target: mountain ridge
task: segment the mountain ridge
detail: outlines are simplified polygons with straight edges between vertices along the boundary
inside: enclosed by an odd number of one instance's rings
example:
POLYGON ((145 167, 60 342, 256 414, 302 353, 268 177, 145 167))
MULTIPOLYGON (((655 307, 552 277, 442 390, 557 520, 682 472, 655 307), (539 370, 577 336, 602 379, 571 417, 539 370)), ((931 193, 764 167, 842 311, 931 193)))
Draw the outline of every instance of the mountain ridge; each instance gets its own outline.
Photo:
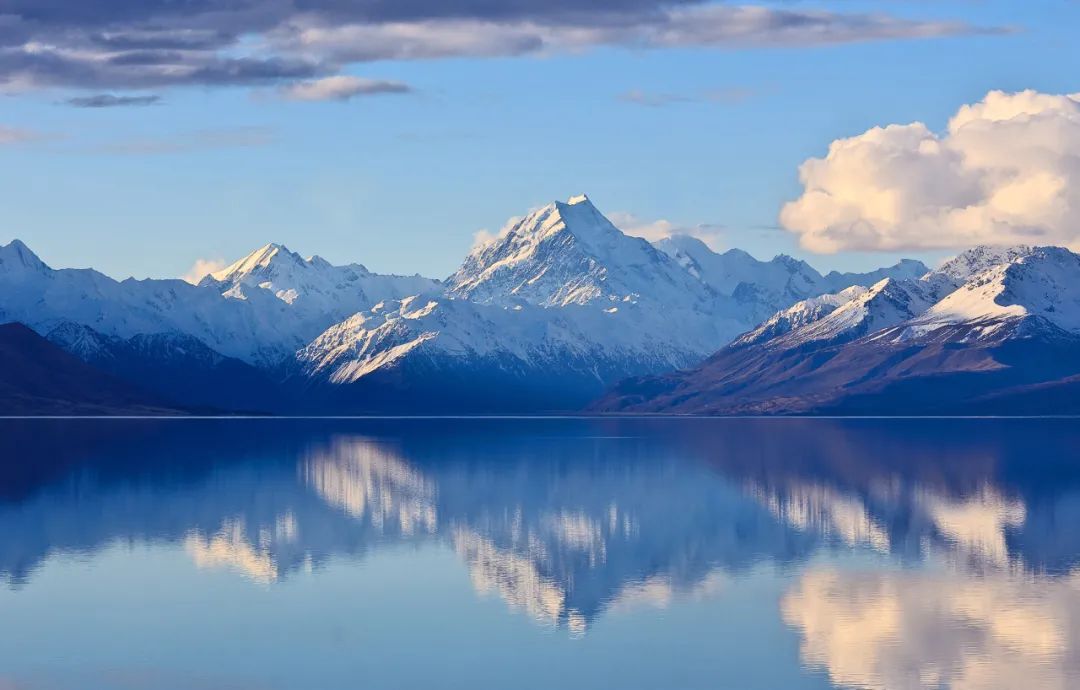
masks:
MULTIPOLYGON (((1080 375, 1080 256, 1059 247, 1021 247, 1001 249, 975 247, 916 281, 885 280, 869 289, 799 303, 715 353, 701 365, 682 372, 623 381, 592 407, 599 411, 704 413, 709 414, 859 414, 960 413, 969 408, 1003 410, 1011 391, 1031 391, 1080 375), (954 280, 967 276, 959 286, 954 280)), ((1048 398, 1041 409, 1027 392, 1023 410, 1042 414, 1059 412, 1064 408, 1048 398)))
MULTIPOLYGON (((912 259, 866 273, 820 273, 804 261, 781 255, 764 262, 739 249, 717 253, 698 239, 679 234, 653 243, 623 233, 583 195, 537 208, 468 254, 448 279, 375 274, 358 262, 337 267, 318 256, 306 258, 277 243, 267 243, 193 285, 179 280, 114 280, 92 269, 52 269, 19 240, 0 248, 0 318, 23 322, 88 363, 129 381, 144 381, 160 396, 189 405, 219 404, 223 409, 270 411, 429 412, 576 411, 615 385, 609 404, 647 411, 646 390, 721 362, 744 374, 754 371, 779 379, 806 368, 790 357, 833 358, 844 347, 886 350, 928 345, 931 330, 952 348, 965 345, 942 328, 986 344, 994 328, 1015 335, 1026 331, 988 322, 982 332, 965 328, 971 315, 1040 317, 1068 332, 1080 326, 1080 302, 1066 289, 1080 268, 1077 257, 1066 250, 977 247, 932 270, 912 259), (998 298, 1031 303, 1023 314, 996 306, 998 298), (618 392, 637 385, 636 402, 619 401, 618 392), (772 366, 769 356, 787 363, 789 374, 772 366), (963 309, 939 307, 966 296, 963 309)), ((765 387, 768 377, 740 384, 747 390, 765 387)), ((728 380, 723 377, 701 375, 701 384, 728 380)))

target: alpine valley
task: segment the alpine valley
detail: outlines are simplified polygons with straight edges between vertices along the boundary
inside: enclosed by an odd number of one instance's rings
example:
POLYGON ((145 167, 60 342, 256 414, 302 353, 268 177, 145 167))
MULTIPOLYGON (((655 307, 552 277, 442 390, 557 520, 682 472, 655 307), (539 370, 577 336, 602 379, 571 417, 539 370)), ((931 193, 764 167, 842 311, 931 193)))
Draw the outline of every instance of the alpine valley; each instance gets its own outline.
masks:
POLYGON ((1080 256, 1059 248, 972 248, 934 271, 910 259, 870 273, 822 273, 786 255, 762 262, 737 249, 718 254, 696 238, 679 234, 654 243, 620 232, 584 195, 536 209, 470 253, 447 279, 375 274, 360 264, 336 266, 271 243, 193 285, 181 280, 115 280, 92 269, 52 269, 19 240, 0 248, 0 323, 22 324, 0 330, 6 370, 0 380, 0 414, 167 414, 195 412, 273 414, 393 414, 596 412, 707 414, 1073 413, 1080 387, 1080 256))

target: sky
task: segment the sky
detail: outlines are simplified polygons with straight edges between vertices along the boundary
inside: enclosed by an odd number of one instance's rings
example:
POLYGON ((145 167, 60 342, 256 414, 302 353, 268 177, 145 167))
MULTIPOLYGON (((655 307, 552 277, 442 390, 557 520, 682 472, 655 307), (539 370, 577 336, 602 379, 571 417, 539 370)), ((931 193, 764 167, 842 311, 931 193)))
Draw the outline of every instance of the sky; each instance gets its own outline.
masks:
POLYGON ((92 266, 114 277, 177 277, 241 257, 267 242, 384 272, 448 276, 479 237, 549 201, 584 193, 623 229, 652 238, 674 230, 698 234, 719 250, 738 246, 761 258, 788 252, 823 270, 863 270, 912 256, 932 263, 976 242, 1080 244, 1080 111, 1079 46, 1080 1, 944 0, 713 2, 706 0, 597 0, 588 4, 558 0, 102 0, 6 0, 0 15, 0 243, 19 237, 55 268, 92 266))

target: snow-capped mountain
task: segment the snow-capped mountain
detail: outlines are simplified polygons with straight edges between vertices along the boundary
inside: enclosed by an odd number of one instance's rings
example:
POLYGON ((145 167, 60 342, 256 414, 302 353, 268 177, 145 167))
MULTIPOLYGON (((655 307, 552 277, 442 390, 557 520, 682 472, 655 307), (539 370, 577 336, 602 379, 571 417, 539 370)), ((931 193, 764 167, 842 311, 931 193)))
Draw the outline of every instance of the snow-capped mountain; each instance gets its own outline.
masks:
POLYGON ((603 216, 584 194, 570 199, 567 203, 553 202, 531 213, 490 242, 475 249, 447 282, 447 294, 480 303, 506 304, 524 302, 546 307, 592 304, 616 305, 643 299, 675 306, 710 302, 715 295, 675 262, 644 240, 626 235, 603 216))
POLYGON ((821 275, 806 263, 781 254, 768 262, 759 261, 743 250, 731 249, 721 254, 714 251, 698 238, 680 233, 654 242, 655 247, 677 261, 690 274, 720 294, 732 295, 740 284, 755 285, 761 290, 798 299, 822 290, 821 275))
POLYGON ((853 339, 905 321, 921 314, 939 298, 939 282, 935 280, 897 280, 886 278, 868 288, 853 286, 839 292, 808 299, 779 312, 759 326, 733 341, 734 346, 747 346, 761 343, 773 350, 798 347, 813 343, 817 345, 834 344, 853 339))
POLYGON ((116 280, 91 269, 51 269, 21 242, 16 240, 0 249, 0 320, 22 322, 44 335, 65 321, 85 325, 102 334, 127 339, 142 334, 179 333, 196 338, 217 352, 262 367, 273 367, 291 359, 295 352, 332 324, 383 299, 401 296, 438 283, 419 277, 379 276, 357 265, 335 268, 317 257, 307 261, 275 244, 259 250, 196 287, 178 279, 116 280))
POLYGON ((129 338, 140 334, 178 332, 194 336, 221 353, 254 362, 266 362, 283 356, 295 347, 296 337, 288 328, 285 304, 277 300, 261 299, 243 301, 223 299, 220 294, 193 286, 181 280, 115 280, 92 269, 54 269, 45 264, 22 243, 17 240, 0 249, 0 320, 22 322, 44 335, 59 324, 69 321, 89 326, 106 335, 129 338))
POLYGON ((200 287, 214 289, 230 299, 247 300, 257 295, 270 295, 288 305, 300 339, 306 342, 329 326, 384 300, 401 298, 438 289, 440 282, 417 275, 411 276, 382 275, 373 273, 361 264, 334 266, 318 255, 306 259, 279 244, 267 244, 222 270, 208 275, 199 283, 200 287))
POLYGON ((820 274, 805 263, 785 256, 764 263, 738 250, 719 255, 697 240, 678 236, 654 245, 619 231, 584 195, 544 206, 512 224, 495 239, 475 249, 445 283, 417 276, 378 275, 357 264, 335 266, 319 257, 305 258, 278 244, 269 244, 193 285, 179 280, 115 280, 90 269, 51 269, 19 241, 0 249, 0 320, 23 322, 80 358, 117 375, 148 380, 156 391, 193 404, 212 405, 215 394, 230 408, 280 409, 287 399, 303 406, 371 411, 381 409, 573 409, 619 379, 690 367, 797 299, 818 299, 818 306, 802 305, 806 315, 866 313, 865 323, 878 326, 870 296, 862 312, 843 301, 868 291, 882 304, 901 299, 895 284, 924 268, 914 261, 866 274, 820 274), (267 377, 281 383, 277 393, 266 388, 267 377), (248 387, 258 395, 234 395, 237 387, 248 387), (836 285, 852 290, 821 297, 836 285), (181 379, 204 387, 174 384, 181 379))
POLYGON ((868 289, 852 288, 837 294, 803 301, 781 312, 714 355, 700 367, 670 375, 625 381, 596 405, 597 409, 632 411, 795 413, 937 413, 941 412, 1062 413, 1080 409, 1063 391, 1072 390, 1080 374, 1080 255, 1055 247, 994 249, 978 246, 917 280, 885 280, 868 289))
POLYGON ((412 404, 447 403, 447 393, 454 391, 460 404, 469 395, 469 406, 492 404, 535 409, 570 409, 627 375, 667 371, 695 363, 756 323, 765 308, 753 294, 768 294, 771 301, 787 306, 792 295, 822 291, 825 279, 804 263, 786 257, 762 263, 743 253, 716 254, 707 248, 695 254, 711 268, 716 260, 729 262, 731 279, 710 283, 702 267, 621 232, 584 195, 544 206, 511 225, 495 239, 475 249, 447 281, 444 293, 430 292, 402 300, 389 300, 329 328, 297 354, 302 377, 327 385, 354 389, 335 393, 340 405, 367 404, 384 398, 368 393, 381 381, 384 387, 426 391, 425 396, 436 400, 414 400, 412 404))
MULTIPOLYGON (((1017 247, 998 255, 1001 261, 976 272, 962 285, 913 321, 905 332, 906 337, 927 334, 939 328, 961 324, 976 324, 990 328, 1000 322, 1029 318, 1040 318, 1066 331, 1080 332, 1080 256, 1064 248, 1052 247, 1017 247)), ((946 270, 952 270, 956 262, 970 267, 985 253, 977 248, 970 257, 967 252, 946 266, 946 270)))
POLYGON ((916 279, 928 272, 927 266, 918 261, 904 260, 893 266, 866 273, 847 273, 831 272, 825 277, 805 262, 782 254, 769 261, 759 261, 745 251, 733 248, 721 254, 714 251, 698 238, 686 235, 675 235, 655 242, 656 247, 674 259, 692 275, 719 294, 732 298, 743 314, 748 328, 796 302, 825 294, 835 293, 853 286, 869 286, 889 277, 896 280, 916 279))
MULTIPOLYGON (((328 329, 296 355, 305 379, 344 389, 330 395, 336 406, 351 409, 372 409, 371 391, 388 388, 411 391, 412 397, 400 403, 413 409, 451 409, 475 411, 576 409, 600 393, 609 383, 629 375, 678 369, 700 360, 705 343, 658 326, 656 313, 634 302, 604 309, 593 305, 570 304, 556 309, 526 304, 511 306, 483 304, 435 295, 422 295, 398 301, 387 301, 328 329)), ((391 402, 384 392, 376 399, 382 406, 391 402)))

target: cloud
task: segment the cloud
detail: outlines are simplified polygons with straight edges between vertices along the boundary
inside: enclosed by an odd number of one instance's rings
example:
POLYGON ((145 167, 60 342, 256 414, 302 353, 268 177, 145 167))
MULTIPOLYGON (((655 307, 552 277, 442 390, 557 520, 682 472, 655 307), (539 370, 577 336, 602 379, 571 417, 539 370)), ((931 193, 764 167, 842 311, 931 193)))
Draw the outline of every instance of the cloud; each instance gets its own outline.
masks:
POLYGON ((726 228, 717 224, 679 225, 665 219, 649 220, 642 219, 631 213, 625 212, 614 212, 608 215, 612 223, 626 234, 645 239, 651 243, 674 235, 688 235, 698 238, 715 250, 719 249, 722 245, 722 236, 726 228))
POLYGON ((264 127, 240 126, 203 129, 167 137, 159 137, 135 138, 108 143, 98 149, 101 153, 142 155, 145 154, 169 154, 221 149, 258 147, 267 145, 273 141, 273 130, 264 127))
POLYGON ((474 233, 473 238, 472 250, 476 250, 504 237, 520 223, 524 218, 524 216, 514 216, 509 218, 498 232, 492 232, 485 228, 479 230, 474 233))
POLYGON ((161 102, 161 97, 157 95, 144 95, 122 96, 107 93, 87 96, 69 98, 64 102, 68 105, 79 108, 137 107, 155 105, 161 102))
POLYGON ((801 656, 808 666, 826 671, 834 685, 882 690, 893 688, 963 688, 971 690, 1007 690, 1013 688, 1071 688, 1080 657, 1080 583, 1074 575, 1056 580, 1025 573, 995 574, 983 577, 966 577, 957 573, 859 572, 818 569, 807 572, 780 602, 784 621, 802 634, 801 656))
POLYGON ((191 267, 181 278, 185 281, 192 284, 197 284, 205 277, 226 267, 226 263, 223 259, 215 258, 210 259, 198 258, 191 267))
POLYGON ((575 52, 600 47, 630 48, 802 46, 946 36, 997 31, 958 22, 922 21, 886 15, 721 4, 696 0, 597 0, 588 4, 566 0, 414 0, 406 3, 381 0, 251 0, 227 2, 152 0, 95 3, 82 0, 6 0, 0 19, 0 87, 11 91, 63 86, 90 89, 139 89, 186 85, 263 85, 333 76, 352 63, 394 59, 429 59, 575 52))
POLYGON ((0 146, 4 145, 26 143, 39 140, 45 137, 40 132, 26 129, 9 127, 0 125, 0 146))
POLYGON ((764 7, 697 4, 673 9, 659 5, 652 11, 642 14, 566 16, 552 18, 507 20, 484 17, 431 18, 412 22, 354 23, 325 23, 317 17, 303 17, 271 33, 271 39, 288 52, 344 62, 363 62, 386 59, 424 59, 576 52, 603 46, 643 49, 699 47, 747 48, 752 47, 799 47, 883 40, 924 38, 1001 31, 952 22, 922 22, 883 15, 849 14, 815 11, 782 10, 764 7))
POLYGON ((806 160, 798 170, 804 194, 784 206, 779 217, 783 227, 799 235, 802 247, 822 254, 848 250, 906 250, 959 248, 979 244, 1043 244, 1080 245, 1080 95, 1050 95, 1029 90, 1016 93, 992 91, 980 102, 961 107, 941 134, 920 123, 876 127, 854 137, 833 141, 825 158, 806 160))
POLYGON ((742 88, 730 88, 706 91, 696 94, 662 93, 652 93, 637 89, 632 90, 619 95, 617 99, 627 103, 651 107, 660 107, 674 104, 687 103, 715 103, 732 105, 742 103, 754 95, 754 90, 742 88))
POLYGON ((385 94, 402 94, 411 92, 412 88, 402 82, 366 79, 352 76, 339 75, 315 80, 292 83, 281 87, 280 94, 288 100, 303 101, 348 101, 355 97, 385 94))

